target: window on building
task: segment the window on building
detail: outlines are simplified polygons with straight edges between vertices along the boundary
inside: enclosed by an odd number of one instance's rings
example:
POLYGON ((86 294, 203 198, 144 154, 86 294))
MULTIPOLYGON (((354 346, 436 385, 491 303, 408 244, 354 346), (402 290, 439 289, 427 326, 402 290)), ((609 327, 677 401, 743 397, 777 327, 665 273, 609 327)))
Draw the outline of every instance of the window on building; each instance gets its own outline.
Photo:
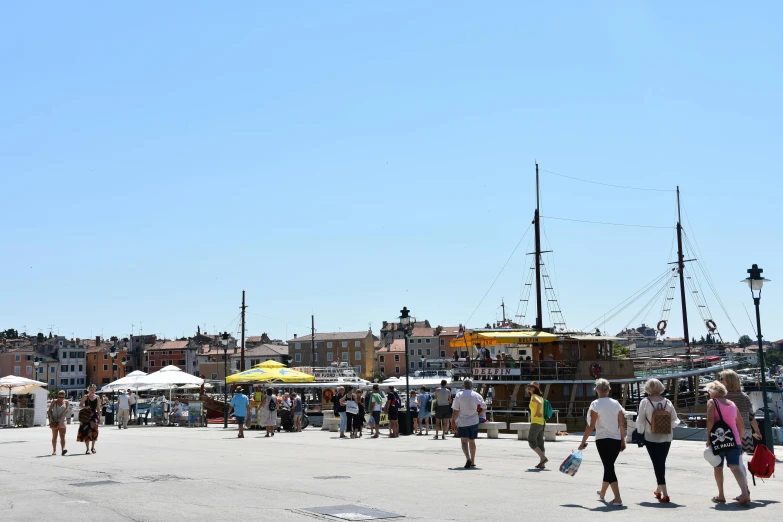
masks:
POLYGON ((361 375, 361 365, 354 366, 356 375, 361 375))
POLYGON ((113 372, 118 370, 118 366, 117 364, 113 364, 112 366, 112 370, 113 372))
POLYGON ((41 373, 41 375, 44 371, 44 368, 43 367, 39 367, 37 370, 37 373, 41 373))
POLYGON ((70 381, 70 385, 75 385, 75 380, 74 378, 70 378, 69 381, 70 381))
POLYGON ((426 344, 430 344, 431 340, 432 339, 427 338, 425 341, 426 344))
POLYGON ((341 346, 343 348, 347 348, 348 346, 348 342, 346 341, 342 341, 341 346))
POLYGON ((83 359, 84 357, 85 359, 85 352, 79 352, 79 358, 83 359))
POLYGON ((431 350, 432 349, 428 348, 426 350, 426 355, 429 356, 431 355, 431 350))
POLYGON ((331 352, 329 352, 326 354, 327 356, 326 360, 330 362, 333 361, 333 353, 331 352))
POLYGON ((49 381, 49 385, 51 386, 55 386, 56 384, 56 380, 53 378, 52 377, 49 381))
POLYGON ((295 356, 295 361, 297 362, 301 362, 301 353, 296 353, 295 356))
POLYGON ((361 360, 362 353, 360 350, 356 350, 358 351, 355 351, 355 360, 361 360))
POLYGON ((347 352, 342 352, 341 355, 341 360, 344 361, 348 361, 349 359, 349 353, 347 352))
POLYGON ((218 374, 216 373, 212 373, 211 375, 211 379, 214 380, 216 380, 218 378, 218 374))
POLYGON ((180 359, 178 364, 183 366, 186 365, 186 360, 184 359, 180 359))
POLYGON ((68 384, 68 379, 61 379, 60 384, 62 386, 67 386, 68 384))
POLYGON ((21 356, 19 354, 15 354, 14 358, 14 362, 20 362, 21 360, 21 356))
POLYGON ((361 341, 355 341, 355 347, 361 347, 361 341))
POLYGON ((400 373, 400 368, 399 366, 395 366, 395 373, 398 374, 400 373))
POLYGON ((421 344, 422 343, 422 339, 420 338, 418 339, 417 340, 417 344, 421 344))
POLYGON ((418 362, 418 367, 421 368, 423 367, 423 362, 421 361, 418 362))
POLYGON ((440 345, 443 346, 445 345, 445 341, 444 339, 440 339, 440 345))
POLYGON ((94 364, 92 367, 92 372, 96 372, 97 370, 96 371, 96 367, 94 364))
POLYGON ((103 360, 108 360, 108 355, 109 354, 105 353, 103 355, 103 360))
POLYGON ((70 365, 70 370, 71 372, 75 372, 76 371, 75 369, 76 365, 70 365))
POLYGON ((21 367, 19 366, 14 366, 14 374, 16 375, 20 375, 21 373, 21 367))
POLYGON ((422 349, 420 347, 418 350, 418 354, 419 356, 423 355, 422 349))
POLYGON ((50 366, 50 373, 52 373, 56 372, 56 367, 54 366, 50 366))
POLYGON ((381 355, 380 357, 379 355, 379 361, 380 363, 384 363, 385 361, 385 356, 381 355))
POLYGON ((296 342, 295 344, 295 348, 296 350, 300 350, 301 348, 301 344, 300 342, 296 342))
MULTIPOLYGON (((103 366, 103 371, 108 371, 108 366, 109 365, 105 364, 103 366)), ((150 364, 152 366, 154 362, 155 361, 151 361, 150 364)))
POLYGON ((394 362, 398 362, 400 361, 400 357, 397 353, 394 357, 394 362))
POLYGON ((446 352, 445 350, 441 350, 440 353, 440 357, 445 358, 446 356, 446 352))
POLYGON ((415 362, 413 361, 410 362, 410 367, 411 369, 415 369, 415 362))
POLYGON ((108 384, 110 381, 111 380, 107 377, 103 377, 102 380, 102 384, 108 384))
POLYGON ((79 364, 81 365, 78 365, 78 371, 81 372, 83 371, 83 365, 79 364))
POLYGON ((149 361, 149 367, 152 368, 150 367, 155 367, 155 362, 156 361, 153 360, 149 361))
POLYGON ((327 342, 327 348, 331 348, 330 349, 333 347, 333 343, 331 342, 327 342))

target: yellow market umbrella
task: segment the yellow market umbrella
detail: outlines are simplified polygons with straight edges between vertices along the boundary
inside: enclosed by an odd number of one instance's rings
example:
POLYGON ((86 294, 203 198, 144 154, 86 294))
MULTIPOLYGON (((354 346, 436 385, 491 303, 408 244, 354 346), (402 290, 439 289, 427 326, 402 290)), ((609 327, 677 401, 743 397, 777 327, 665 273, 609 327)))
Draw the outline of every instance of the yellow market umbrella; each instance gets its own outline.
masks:
POLYGON ((263 362, 254 366, 254 368, 284 368, 287 367, 283 364, 279 362, 270 359, 263 362))
POLYGON ((293 383, 313 382, 315 378, 314 376, 284 367, 276 368, 261 368, 257 366, 251 369, 227 377, 226 382, 231 384, 236 383, 274 382, 293 383))

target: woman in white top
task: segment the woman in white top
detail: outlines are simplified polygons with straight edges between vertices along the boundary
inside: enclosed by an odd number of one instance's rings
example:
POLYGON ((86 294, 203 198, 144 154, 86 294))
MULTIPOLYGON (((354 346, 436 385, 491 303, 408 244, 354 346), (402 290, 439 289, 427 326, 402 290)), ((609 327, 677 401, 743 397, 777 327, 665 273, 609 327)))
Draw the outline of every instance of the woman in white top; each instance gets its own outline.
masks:
POLYGON ((649 379, 645 384, 645 391, 648 396, 640 402, 636 422, 637 432, 644 437, 646 449, 652 462, 657 482, 657 487, 653 494, 660 502, 669 503, 670 499, 668 495, 665 478, 665 465, 673 437, 673 428, 680 423, 673 405, 669 400, 662 397, 665 387, 658 379, 649 379), (658 411, 666 411, 669 415, 668 433, 663 433, 664 429, 658 428, 656 421, 657 433, 653 433, 653 416, 658 411))
POLYGON ((604 501, 606 491, 610 486, 614 495, 614 499, 610 504, 616 506, 622 506, 622 502, 617 477, 615 473, 614 464, 619 454, 626 448, 625 437, 624 409, 617 401, 608 397, 611 390, 609 382, 605 379, 597 379, 595 386, 595 390, 599 398, 591 403, 588 413, 588 425, 586 429, 579 449, 583 450, 587 446, 586 442, 591 433, 595 430, 595 443, 604 468, 603 481, 600 489, 597 493, 601 501, 604 501))

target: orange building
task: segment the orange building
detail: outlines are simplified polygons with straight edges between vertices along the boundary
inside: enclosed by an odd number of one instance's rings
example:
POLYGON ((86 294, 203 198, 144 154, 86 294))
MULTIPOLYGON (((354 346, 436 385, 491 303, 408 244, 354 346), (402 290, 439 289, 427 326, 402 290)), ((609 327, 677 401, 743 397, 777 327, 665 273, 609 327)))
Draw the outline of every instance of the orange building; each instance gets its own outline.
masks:
POLYGON ((127 363, 127 352, 124 348, 116 347, 110 343, 106 343, 88 348, 86 357, 87 373, 87 380, 88 384, 96 384, 99 388, 104 385, 126 376, 124 361, 127 363), (114 347, 116 351, 116 356, 112 357, 111 349, 114 347))

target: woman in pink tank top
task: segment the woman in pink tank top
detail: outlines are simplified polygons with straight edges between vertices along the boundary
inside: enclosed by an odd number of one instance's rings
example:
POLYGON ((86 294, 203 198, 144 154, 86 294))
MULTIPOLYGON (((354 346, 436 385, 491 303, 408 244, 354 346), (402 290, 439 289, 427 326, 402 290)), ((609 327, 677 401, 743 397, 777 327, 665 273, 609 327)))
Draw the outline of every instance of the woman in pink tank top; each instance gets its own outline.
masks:
MULTIPOLYGON (((714 468, 714 475, 718 489, 718 495, 711 499, 716 503, 725 503, 723 468, 724 462, 726 462, 741 489, 741 495, 734 498, 740 505, 747 505, 750 501, 750 496, 746 479, 740 468, 741 444, 744 427, 743 422, 736 405, 724 397, 728 392, 724 385, 717 380, 706 386, 711 398, 708 402, 707 423, 706 429, 707 439, 706 446, 711 446, 711 434, 714 424, 721 419, 728 425, 734 435, 735 447, 723 451, 715 452, 722 457, 720 464, 714 468)), ((721 432, 720 440, 724 440, 721 432)))

